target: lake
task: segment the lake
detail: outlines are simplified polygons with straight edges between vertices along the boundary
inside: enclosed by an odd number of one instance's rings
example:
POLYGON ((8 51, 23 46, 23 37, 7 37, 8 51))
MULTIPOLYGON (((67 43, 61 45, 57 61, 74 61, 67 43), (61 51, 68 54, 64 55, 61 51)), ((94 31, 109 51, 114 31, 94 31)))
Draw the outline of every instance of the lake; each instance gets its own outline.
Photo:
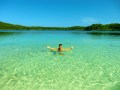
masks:
POLYGON ((19 31, 15 30, 0 30, 0 90, 120 90, 120 31, 81 31, 73 30, 65 31, 61 30, 57 31, 52 30, 52 31, 45 30, 38 31, 32 30, 28 31, 22 30, 19 31), (50 51, 46 46, 50 46, 54 48, 58 48, 58 44, 62 44, 63 48, 69 48, 73 46, 73 50, 67 51, 61 53, 65 55, 63 56, 59 54, 60 53, 54 51, 50 51))

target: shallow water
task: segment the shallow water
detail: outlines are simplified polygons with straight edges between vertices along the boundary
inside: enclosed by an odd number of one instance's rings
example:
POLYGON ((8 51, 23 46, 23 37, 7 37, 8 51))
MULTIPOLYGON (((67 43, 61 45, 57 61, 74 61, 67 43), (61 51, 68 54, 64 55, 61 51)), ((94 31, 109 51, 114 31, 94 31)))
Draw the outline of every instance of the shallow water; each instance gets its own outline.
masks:
POLYGON ((12 30, 14 31, 6 31, 2 30, 1 32, 0 30, 0 90, 120 90, 120 32, 116 32, 112 33, 108 32, 105 33, 84 31, 49 31, 19 31, 19 32, 12 30), (64 48, 70 47, 73 46, 74 48, 73 50, 65 52, 61 52, 65 55, 63 56, 58 53, 49 51, 50 50, 45 47, 49 46, 57 48, 59 43, 62 43, 64 48))

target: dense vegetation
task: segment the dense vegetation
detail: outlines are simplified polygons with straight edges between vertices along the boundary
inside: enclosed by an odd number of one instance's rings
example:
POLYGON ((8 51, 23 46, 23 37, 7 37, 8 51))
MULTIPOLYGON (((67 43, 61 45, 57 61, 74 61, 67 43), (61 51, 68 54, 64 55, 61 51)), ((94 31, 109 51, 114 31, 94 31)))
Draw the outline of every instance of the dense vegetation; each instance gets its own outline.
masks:
POLYGON ((106 25, 100 24, 93 24, 90 26, 85 27, 85 30, 120 30, 120 24, 118 23, 114 23, 112 24, 104 24, 106 25))
POLYGON ((120 30, 120 24, 118 23, 108 24, 102 25, 104 24, 93 24, 89 26, 83 27, 85 26, 80 26, 66 27, 48 27, 34 26, 28 26, 16 25, 3 22, 0 22, 0 29, 3 30, 8 30, 12 29, 19 30, 24 30, 22 29, 27 30, 33 30, 31 29, 38 30, 120 30))

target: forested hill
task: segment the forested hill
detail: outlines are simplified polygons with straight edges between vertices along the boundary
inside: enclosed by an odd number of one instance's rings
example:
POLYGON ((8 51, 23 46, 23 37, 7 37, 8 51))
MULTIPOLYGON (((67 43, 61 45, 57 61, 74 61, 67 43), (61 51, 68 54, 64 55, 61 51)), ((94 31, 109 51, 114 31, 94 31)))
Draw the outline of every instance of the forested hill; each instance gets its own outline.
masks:
POLYGON ((119 30, 120 32, 120 23, 105 24, 104 25, 102 24, 93 24, 89 26, 80 26, 66 27, 49 27, 35 26, 26 26, 11 24, 3 22, 0 22, 0 30, 12 30, 10 29, 15 30, 119 30))

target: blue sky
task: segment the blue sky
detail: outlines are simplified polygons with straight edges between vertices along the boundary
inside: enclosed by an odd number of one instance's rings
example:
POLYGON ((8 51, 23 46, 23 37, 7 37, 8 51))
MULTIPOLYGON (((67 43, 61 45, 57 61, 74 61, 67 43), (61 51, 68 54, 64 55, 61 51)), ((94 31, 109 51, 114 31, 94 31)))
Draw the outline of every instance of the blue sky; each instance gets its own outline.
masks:
POLYGON ((2 21, 10 23, 23 25, 32 26, 83 26, 90 25, 94 23, 100 23, 104 24, 115 23, 120 23, 120 4, 119 6, 120 0, 0 0, 0 21, 2 21))

